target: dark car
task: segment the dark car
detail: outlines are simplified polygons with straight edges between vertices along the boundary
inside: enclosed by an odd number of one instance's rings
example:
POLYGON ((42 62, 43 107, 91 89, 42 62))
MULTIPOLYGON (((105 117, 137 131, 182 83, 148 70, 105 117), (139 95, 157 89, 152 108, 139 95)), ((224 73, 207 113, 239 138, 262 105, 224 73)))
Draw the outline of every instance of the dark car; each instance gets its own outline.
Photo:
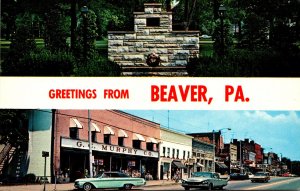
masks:
POLYGON ((233 173, 231 174, 230 175, 230 180, 245 180, 249 179, 249 175, 246 173, 233 173))

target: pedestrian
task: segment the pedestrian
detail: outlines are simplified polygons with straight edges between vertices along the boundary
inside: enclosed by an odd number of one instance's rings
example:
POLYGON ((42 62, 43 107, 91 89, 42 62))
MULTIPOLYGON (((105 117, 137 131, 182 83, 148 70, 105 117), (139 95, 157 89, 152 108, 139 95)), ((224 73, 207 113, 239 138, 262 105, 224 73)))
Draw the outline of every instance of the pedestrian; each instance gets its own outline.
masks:
POLYGON ((170 172, 168 169, 167 174, 167 180, 169 180, 170 172))

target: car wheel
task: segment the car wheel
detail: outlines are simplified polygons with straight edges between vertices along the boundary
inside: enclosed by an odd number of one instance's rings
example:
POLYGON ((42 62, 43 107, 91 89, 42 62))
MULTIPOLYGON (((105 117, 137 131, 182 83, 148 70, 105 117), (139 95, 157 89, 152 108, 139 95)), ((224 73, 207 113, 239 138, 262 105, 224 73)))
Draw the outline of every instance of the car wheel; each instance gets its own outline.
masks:
POLYGON ((85 191, 89 191, 92 190, 93 186, 91 183, 85 183, 83 186, 83 190, 85 191))
POLYGON ((130 184, 125 184, 124 187, 125 190, 130 190, 132 187, 132 185, 130 184))
POLYGON ((190 190, 190 188, 188 187, 184 187, 185 190, 190 190))

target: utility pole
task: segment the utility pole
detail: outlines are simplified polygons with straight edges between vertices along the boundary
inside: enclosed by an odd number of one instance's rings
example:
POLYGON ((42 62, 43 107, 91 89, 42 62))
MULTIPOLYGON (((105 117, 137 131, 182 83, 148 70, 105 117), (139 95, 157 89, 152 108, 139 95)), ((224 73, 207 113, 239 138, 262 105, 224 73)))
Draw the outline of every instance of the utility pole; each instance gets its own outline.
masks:
POLYGON ((88 110, 88 134, 89 150, 89 176, 92 177, 93 177, 93 172, 92 168, 93 163, 92 156, 93 158, 92 153, 92 148, 91 133, 91 123, 90 114, 90 110, 88 110))

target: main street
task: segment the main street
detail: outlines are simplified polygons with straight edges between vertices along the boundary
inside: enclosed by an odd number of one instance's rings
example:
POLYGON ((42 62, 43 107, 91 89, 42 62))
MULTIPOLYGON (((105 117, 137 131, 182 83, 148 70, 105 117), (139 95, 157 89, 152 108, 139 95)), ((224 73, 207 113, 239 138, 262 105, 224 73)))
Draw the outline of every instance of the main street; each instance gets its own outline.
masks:
MULTIPOLYGON (((300 177, 295 178, 287 177, 274 177, 267 183, 253 183, 249 180, 233 181, 229 181, 227 186, 223 188, 226 190, 300 190, 300 177)), ((144 187, 144 190, 184 190, 184 188, 179 184, 175 185, 166 185, 151 187, 144 187)))

